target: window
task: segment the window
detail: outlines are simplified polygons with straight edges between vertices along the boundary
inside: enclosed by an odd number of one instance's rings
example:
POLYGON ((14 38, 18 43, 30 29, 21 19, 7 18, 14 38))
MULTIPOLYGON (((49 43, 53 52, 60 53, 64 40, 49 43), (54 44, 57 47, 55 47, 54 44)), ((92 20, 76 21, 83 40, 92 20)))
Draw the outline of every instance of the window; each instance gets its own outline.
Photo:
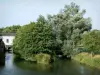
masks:
POLYGON ((9 43, 9 39, 6 39, 6 42, 9 43))

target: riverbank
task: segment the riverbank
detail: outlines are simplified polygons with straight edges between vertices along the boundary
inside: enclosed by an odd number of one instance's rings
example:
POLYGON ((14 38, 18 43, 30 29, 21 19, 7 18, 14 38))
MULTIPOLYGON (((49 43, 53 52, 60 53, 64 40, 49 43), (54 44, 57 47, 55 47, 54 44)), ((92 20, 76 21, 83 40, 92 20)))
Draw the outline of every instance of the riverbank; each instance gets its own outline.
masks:
POLYGON ((81 63, 91 66, 95 67, 100 69, 100 55, 96 55, 92 56, 91 54, 87 53, 80 53, 76 55, 72 58, 75 60, 81 63))
POLYGON ((17 60, 23 60, 28 61, 35 62, 39 64, 49 64, 51 61, 51 55, 44 53, 38 53, 40 54, 35 54, 24 57, 22 57, 18 55, 14 54, 14 59, 17 60))

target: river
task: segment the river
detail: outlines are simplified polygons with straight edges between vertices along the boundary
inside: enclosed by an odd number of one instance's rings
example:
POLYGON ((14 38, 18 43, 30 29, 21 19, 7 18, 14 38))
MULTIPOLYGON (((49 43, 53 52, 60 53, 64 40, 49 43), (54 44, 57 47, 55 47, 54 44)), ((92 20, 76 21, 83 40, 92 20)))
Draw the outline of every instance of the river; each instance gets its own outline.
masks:
POLYGON ((0 66, 0 75, 100 75, 100 70, 92 67, 81 64, 75 61, 58 60, 50 65, 46 65, 36 64, 32 62, 28 62, 24 61, 14 62, 13 59, 13 54, 7 53, 6 56, 5 62, 5 66, 0 66))

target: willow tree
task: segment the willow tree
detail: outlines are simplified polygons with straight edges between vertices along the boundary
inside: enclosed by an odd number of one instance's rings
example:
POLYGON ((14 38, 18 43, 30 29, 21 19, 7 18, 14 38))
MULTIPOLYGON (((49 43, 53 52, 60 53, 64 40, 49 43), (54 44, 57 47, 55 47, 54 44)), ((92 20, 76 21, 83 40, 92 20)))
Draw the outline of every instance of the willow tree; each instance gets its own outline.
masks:
POLYGON ((91 28, 91 19, 89 18, 84 18, 84 15, 86 11, 84 10, 80 10, 80 7, 74 3, 69 4, 71 5, 65 5, 64 9, 63 9, 56 15, 50 16, 49 14, 48 19, 49 24, 52 26, 53 33, 54 33, 56 37, 56 40, 58 43, 59 46, 60 44, 60 48, 63 53, 63 55, 71 56, 73 53, 73 52, 77 47, 78 43, 81 38, 81 34, 85 31, 89 31, 91 28))

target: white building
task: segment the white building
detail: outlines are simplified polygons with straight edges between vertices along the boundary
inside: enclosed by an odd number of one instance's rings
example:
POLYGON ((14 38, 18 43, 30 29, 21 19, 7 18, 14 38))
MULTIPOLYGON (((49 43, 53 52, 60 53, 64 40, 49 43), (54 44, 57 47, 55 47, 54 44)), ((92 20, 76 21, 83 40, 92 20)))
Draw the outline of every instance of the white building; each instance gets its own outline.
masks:
POLYGON ((6 46, 12 46, 13 44, 13 40, 15 37, 15 33, 1 33, 0 36, 1 40, 2 39, 6 46))

